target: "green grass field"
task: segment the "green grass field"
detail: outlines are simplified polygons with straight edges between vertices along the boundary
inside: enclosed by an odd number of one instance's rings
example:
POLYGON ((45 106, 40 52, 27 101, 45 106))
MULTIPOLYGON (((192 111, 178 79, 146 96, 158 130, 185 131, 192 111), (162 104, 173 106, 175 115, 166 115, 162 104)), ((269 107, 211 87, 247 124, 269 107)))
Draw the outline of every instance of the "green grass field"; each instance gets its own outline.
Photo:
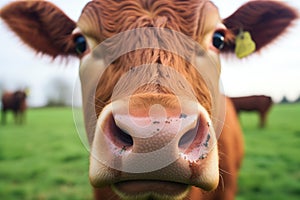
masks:
POLYGON ((242 169, 240 173, 239 186, 239 195, 238 200, 249 200, 253 199, 270 200, 285 200, 300 199, 300 104, 285 104, 281 105, 275 105, 269 114, 268 123, 267 127, 264 129, 259 129, 257 128, 259 117, 254 113, 242 113, 240 118, 243 129, 246 146, 246 154, 242 169))
MULTIPOLYGON (((22 126, 14 125, 11 115, 8 119, 8 124, 4 126, 0 125, 0 200, 44 200, 65 199, 76 200, 93 199, 88 179, 88 152, 81 143, 73 123, 72 112, 70 108, 44 108, 29 110, 27 114, 27 123, 22 126)), ((293 200, 300 199, 300 104, 289 105, 276 105, 272 108, 268 120, 268 126, 264 129, 258 129, 258 116, 253 113, 243 113, 240 119, 244 132, 246 147, 246 154, 240 174, 238 200, 293 200)))

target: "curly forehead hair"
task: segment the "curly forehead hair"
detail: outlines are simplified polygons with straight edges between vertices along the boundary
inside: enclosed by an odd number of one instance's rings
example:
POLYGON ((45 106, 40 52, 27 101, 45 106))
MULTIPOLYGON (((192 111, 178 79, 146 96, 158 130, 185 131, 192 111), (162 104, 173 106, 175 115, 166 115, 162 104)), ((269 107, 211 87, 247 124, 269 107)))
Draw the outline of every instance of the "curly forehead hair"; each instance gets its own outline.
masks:
POLYGON ((205 5, 213 3, 207 0, 193 0, 189 1, 169 0, 162 0, 158 1, 154 0, 147 0, 133 1, 135 0, 117 1, 113 0, 101 1, 95 0, 86 5, 79 20, 78 25, 85 34, 94 38, 100 42, 104 39, 110 37, 115 34, 124 31, 142 27, 153 27, 168 28, 180 32, 197 40, 197 36, 202 30, 205 20, 205 5))

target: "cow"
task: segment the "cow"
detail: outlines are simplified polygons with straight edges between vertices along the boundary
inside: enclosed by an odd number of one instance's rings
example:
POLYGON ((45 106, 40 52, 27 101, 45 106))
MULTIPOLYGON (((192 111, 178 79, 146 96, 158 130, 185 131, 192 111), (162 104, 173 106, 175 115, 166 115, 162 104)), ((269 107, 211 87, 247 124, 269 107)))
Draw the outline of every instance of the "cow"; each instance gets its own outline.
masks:
POLYGON ((80 59, 79 73, 81 84, 85 127, 90 147, 89 179, 94 189, 95 199, 102 200, 188 200, 215 199, 233 200, 237 190, 237 179, 243 156, 243 138, 234 107, 230 99, 221 95, 219 87, 219 77, 221 69, 219 54, 235 55, 242 58, 256 52, 274 41, 288 29, 298 17, 297 11, 282 1, 251 1, 242 6, 230 16, 222 20, 219 15, 217 7, 209 0, 192 0, 186 1, 172 0, 108 0, 104 1, 96 0, 89 2, 83 9, 79 20, 75 23, 61 9, 47 1, 14 1, 2 8, 0 15, 9 28, 19 36, 23 42, 37 52, 55 58, 60 57, 65 58, 76 57, 80 59))
POLYGON ((7 111, 11 110, 13 112, 16 125, 17 124, 22 124, 24 121, 24 117, 26 109, 26 98, 27 96, 24 90, 18 90, 14 92, 4 92, 2 95, 1 102, 2 100, 2 107, 1 111, 2 115, 2 124, 6 124, 6 115, 7 111))
POLYGON ((235 97, 231 97, 231 99, 233 103, 237 113, 239 113, 242 111, 255 111, 259 113, 260 117, 260 125, 259 123, 260 128, 264 128, 266 124, 266 120, 267 114, 271 107, 273 103, 272 99, 270 96, 260 95, 253 95, 251 96, 235 97))

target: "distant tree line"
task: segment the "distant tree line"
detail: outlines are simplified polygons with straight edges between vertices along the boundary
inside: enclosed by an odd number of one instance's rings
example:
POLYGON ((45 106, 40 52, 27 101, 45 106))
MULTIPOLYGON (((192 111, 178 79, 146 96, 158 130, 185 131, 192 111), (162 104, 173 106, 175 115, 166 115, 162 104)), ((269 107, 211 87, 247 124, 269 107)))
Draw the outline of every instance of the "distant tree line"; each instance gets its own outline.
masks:
POLYGON ((283 96, 282 100, 278 103, 283 104, 296 103, 300 103, 300 94, 299 96, 296 100, 292 101, 291 101, 285 96, 283 96))

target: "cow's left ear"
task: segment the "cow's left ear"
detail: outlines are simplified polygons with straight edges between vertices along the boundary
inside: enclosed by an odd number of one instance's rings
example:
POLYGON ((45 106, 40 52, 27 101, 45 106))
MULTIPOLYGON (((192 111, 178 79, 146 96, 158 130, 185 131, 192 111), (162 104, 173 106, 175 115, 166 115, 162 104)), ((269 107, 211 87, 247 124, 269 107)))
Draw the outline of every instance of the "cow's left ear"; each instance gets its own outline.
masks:
POLYGON ((52 3, 45 1, 16 1, 7 5, 0 10, 0 16, 17 36, 26 44, 39 53, 46 54, 52 57, 72 55, 77 56, 75 48, 74 39, 72 33, 76 26, 75 22, 70 19, 66 14, 52 3))
POLYGON ((252 52, 250 49, 238 49, 238 51, 250 51, 248 52, 239 52, 242 53, 246 53, 242 57, 246 56, 251 53, 258 51, 273 41, 279 36, 284 33, 289 26, 291 26, 293 21, 299 17, 298 12, 293 8, 282 2, 276 1, 250 1, 239 8, 237 11, 227 18, 222 21, 228 29, 236 36, 236 40, 233 40, 224 47, 224 52, 233 52, 237 51, 237 41, 241 39, 245 39, 244 35, 248 41, 245 41, 245 48, 252 48, 252 52), (250 36, 255 44, 251 44, 250 36))

